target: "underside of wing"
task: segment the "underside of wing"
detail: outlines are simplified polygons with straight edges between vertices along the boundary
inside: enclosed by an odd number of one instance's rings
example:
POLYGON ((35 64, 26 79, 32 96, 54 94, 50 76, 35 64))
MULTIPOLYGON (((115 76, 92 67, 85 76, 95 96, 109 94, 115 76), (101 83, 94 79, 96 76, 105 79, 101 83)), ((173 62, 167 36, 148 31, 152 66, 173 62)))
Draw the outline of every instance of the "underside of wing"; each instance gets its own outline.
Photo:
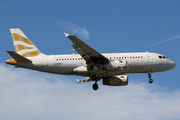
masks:
POLYGON ((65 33, 65 36, 69 38, 72 42, 73 43, 72 47, 81 55, 83 59, 85 59, 87 64, 104 64, 108 63, 108 59, 104 56, 92 48, 81 40, 75 36, 74 35, 70 35, 65 33))

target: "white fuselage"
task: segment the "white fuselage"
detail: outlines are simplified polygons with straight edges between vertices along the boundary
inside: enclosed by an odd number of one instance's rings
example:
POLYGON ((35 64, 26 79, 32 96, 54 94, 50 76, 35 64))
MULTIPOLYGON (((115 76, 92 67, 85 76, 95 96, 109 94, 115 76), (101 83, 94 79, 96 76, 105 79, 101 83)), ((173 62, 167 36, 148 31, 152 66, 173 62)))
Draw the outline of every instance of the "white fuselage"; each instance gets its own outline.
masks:
POLYGON ((72 43, 73 50, 79 54, 73 55, 46 55, 41 53, 38 49, 27 37, 19 28, 12 28, 10 30, 14 45, 15 51, 7 51, 12 58, 12 59, 5 60, 7 64, 14 65, 17 67, 21 67, 39 71, 51 73, 58 74, 72 75, 87 76, 87 78, 81 80, 77 80, 78 83, 93 81, 95 82, 92 87, 96 91, 98 88, 97 80, 98 81, 102 79, 103 85, 116 86, 124 86, 128 85, 128 76, 124 75, 130 73, 148 73, 149 83, 152 83, 153 81, 151 78, 151 73, 156 72, 166 71, 175 68, 175 63, 167 58, 160 54, 147 52, 131 53, 110 53, 102 54, 98 52, 74 35, 72 35, 65 33, 65 37, 69 39, 72 43))
MULTIPOLYGON (((119 75, 130 73, 142 73, 155 72, 159 72, 169 70, 175 67, 175 63, 172 61, 164 57, 163 55, 155 53, 145 52, 140 52, 138 53, 115 53, 101 54, 103 55, 109 59, 109 61, 126 61, 126 67, 121 69, 108 70, 104 69, 96 71, 96 75, 99 77, 106 77, 110 76, 119 75)), ((75 75, 85 76, 89 76, 92 72, 92 71, 87 70, 87 66, 86 62, 80 55, 74 54, 72 55, 41 55, 37 57, 29 57, 29 59, 33 62, 28 64, 22 63, 21 62, 17 64, 18 67, 22 67, 40 71, 58 74, 75 75)))

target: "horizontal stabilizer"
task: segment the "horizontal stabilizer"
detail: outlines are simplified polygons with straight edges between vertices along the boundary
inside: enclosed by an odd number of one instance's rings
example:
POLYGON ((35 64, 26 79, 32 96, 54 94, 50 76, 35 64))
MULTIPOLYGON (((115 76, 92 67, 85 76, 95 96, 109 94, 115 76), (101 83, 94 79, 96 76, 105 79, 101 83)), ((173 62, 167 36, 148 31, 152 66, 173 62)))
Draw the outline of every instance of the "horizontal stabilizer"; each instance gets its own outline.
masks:
POLYGON ((32 62, 30 60, 20 55, 13 51, 7 51, 11 56, 17 63, 20 62, 32 62))

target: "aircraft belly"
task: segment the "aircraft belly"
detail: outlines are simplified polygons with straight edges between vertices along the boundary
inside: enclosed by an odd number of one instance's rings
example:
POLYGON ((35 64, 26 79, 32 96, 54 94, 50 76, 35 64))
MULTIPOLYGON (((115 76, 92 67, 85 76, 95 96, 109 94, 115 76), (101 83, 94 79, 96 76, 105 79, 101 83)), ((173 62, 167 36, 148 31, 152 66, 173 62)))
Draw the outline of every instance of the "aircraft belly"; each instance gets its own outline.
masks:
POLYGON ((50 71, 54 73, 61 74, 71 73, 73 69, 73 67, 68 66, 70 67, 66 66, 51 66, 50 69, 50 71))
POLYGON ((136 60, 132 61, 127 62, 130 64, 128 64, 129 66, 128 73, 143 73, 147 71, 147 62, 143 60, 142 61, 136 60))
POLYGON ((125 74, 125 72, 115 71, 105 71, 101 70, 96 72, 97 77, 105 77, 112 76, 125 74))

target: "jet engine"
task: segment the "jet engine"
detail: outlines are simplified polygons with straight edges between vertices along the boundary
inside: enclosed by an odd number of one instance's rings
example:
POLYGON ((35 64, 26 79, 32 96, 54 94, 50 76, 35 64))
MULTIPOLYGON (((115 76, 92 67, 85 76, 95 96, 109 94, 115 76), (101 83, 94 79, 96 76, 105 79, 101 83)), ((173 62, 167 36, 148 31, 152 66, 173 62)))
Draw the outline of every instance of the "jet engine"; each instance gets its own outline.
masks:
POLYGON ((103 78, 103 85, 116 86, 123 86, 128 85, 128 76, 122 75, 118 75, 120 76, 115 76, 103 78))
POLYGON ((73 68, 73 72, 80 73, 88 73, 87 67, 85 66, 81 66, 79 67, 78 67, 74 69, 73 68))

